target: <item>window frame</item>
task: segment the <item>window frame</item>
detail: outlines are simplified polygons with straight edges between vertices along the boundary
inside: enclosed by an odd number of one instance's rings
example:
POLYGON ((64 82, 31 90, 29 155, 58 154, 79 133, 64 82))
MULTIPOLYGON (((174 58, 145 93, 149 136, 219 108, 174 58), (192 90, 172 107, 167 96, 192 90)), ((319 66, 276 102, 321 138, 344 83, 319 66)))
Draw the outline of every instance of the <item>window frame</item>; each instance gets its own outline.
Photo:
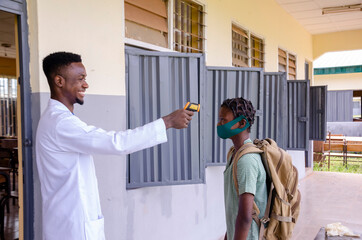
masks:
MULTIPOLYGON (((131 46, 140 47, 149 50, 164 52, 182 52, 180 51, 176 51, 174 45, 174 5, 176 0, 167 0, 167 12, 168 36, 167 40, 168 46, 167 48, 163 47, 150 43, 131 38, 125 37, 125 44, 131 46)), ((207 8, 206 5, 196 0, 185 0, 193 4, 196 4, 202 7, 202 13, 203 13, 201 26, 202 24, 202 50, 196 53, 201 53, 206 54, 206 48, 207 44, 206 37, 206 20, 207 16, 206 11, 207 8)), ((123 20, 123 24, 125 27, 126 19, 124 16, 123 20)), ((186 1, 182 0, 180 1, 186 1)))
POLYGON ((17 137, 17 102, 18 98, 17 93, 17 86, 18 82, 15 76, 1 75, 0 76, 0 121, 1 125, 0 130, 0 137, 17 137))

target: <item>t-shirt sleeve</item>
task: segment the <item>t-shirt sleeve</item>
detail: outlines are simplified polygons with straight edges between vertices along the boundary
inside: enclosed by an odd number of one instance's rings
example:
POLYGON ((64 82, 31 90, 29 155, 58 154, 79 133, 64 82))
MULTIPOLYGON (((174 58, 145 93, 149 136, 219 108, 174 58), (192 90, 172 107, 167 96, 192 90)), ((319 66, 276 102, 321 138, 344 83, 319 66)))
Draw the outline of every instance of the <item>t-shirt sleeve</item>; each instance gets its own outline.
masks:
POLYGON ((259 171, 258 164, 257 160, 258 161, 260 157, 259 155, 254 153, 250 153, 245 155, 241 157, 237 164, 237 177, 239 189, 239 195, 240 195, 244 193, 250 193, 254 195, 255 195, 256 191, 256 187, 259 171))

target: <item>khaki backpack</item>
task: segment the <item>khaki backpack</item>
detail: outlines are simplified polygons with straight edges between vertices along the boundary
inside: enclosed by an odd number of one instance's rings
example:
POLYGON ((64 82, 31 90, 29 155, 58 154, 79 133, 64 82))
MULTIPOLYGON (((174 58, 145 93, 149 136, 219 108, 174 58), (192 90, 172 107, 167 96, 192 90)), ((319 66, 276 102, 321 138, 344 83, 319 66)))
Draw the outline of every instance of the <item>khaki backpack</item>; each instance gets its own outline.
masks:
MULTIPOLYGON (((282 240, 291 238, 293 229, 296 221, 299 215, 300 208, 301 194, 297 188, 298 182, 298 170, 293 166, 291 156, 282 149, 279 148, 274 140, 270 139, 260 140, 256 139, 253 143, 244 144, 235 154, 233 158, 237 160, 233 162, 233 177, 236 190, 239 197, 237 177, 237 162, 244 154, 253 153, 260 153, 264 168, 265 168, 267 179, 267 187, 269 192, 268 196, 268 200, 264 217, 260 219, 258 217, 260 212, 254 200, 253 218, 259 227, 260 231, 259 235, 259 239, 274 240, 282 240)), ((231 147, 228 153, 228 160, 235 150, 234 147, 231 147)))

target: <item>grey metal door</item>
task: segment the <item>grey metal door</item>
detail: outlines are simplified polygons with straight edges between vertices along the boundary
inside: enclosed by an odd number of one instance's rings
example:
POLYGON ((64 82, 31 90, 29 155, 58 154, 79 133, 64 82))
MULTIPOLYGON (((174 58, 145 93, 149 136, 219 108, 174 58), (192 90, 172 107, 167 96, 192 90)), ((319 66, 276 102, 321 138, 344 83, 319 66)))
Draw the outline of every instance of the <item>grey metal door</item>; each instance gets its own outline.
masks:
POLYGON ((309 80, 287 80, 288 96, 288 136, 287 149, 292 150, 303 150, 307 151, 309 144, 309 96, 309 80))
POLYGON ((287 118, 288 114, 287 107, 287 86, 286 73, 277 72, 275 73, 264 73, 263 110, 263 116, 262 120, 263 134, 262 138, 271 138, 275 140, 280 148, 286 149, 287 145, 287 138, 288 130, 285 126, 287 125, 287 118))
POLYGON ((226 154, 232 144, 231 140, 225 140, 221 139, 217 136, 216 127, 218 122, 219 110, 223 101, 228 98, 242 97, 251 100, 255 109, 257 110, 256 115, 255 122, 251 129, 251 139, 259 138, 263 136, 262 132, 263 130, 261 122, 263 111, 263 87, 264 83, 263 78, 263 73, 262 69, 256 68, 215 67, 207 67, 207 71, 205 81, 200 85, 202 105, 201 110, 203 114, 201 133, 201 137, 203 157, 207 165, 224 165, 226 161, 226 154))
POLYGON ((327 97, 327 86, 311 86, 310 89, 310 113, 309 115, 310 119, 309 138, 310 140, 325 141, 326 137, 326 119, 327 97))
MULTIPOLYGON (((189 101, 198 103, 200 101, 199 92, 199 84, 200 80, 203 76, 204 71, 202 71, 204 64, 203 56, 199 54, 166 53, 145 51, 127 48, 126 51, 126 69, 128 120, 128 128, 134 128, 155 120, 170 113, 175 110, 183 107, 189 101)), ((187 183, 198 183, 204 181, 204 166, 202 161, 200 161, 199 114, 195 113, 194 117, 187 129, 180 130, 168 129, 168 142, 145 150, 130 154, 127 161, 128 166, 127 173, 127 188, 134 188, 146 186, 165 185, 187 183)))

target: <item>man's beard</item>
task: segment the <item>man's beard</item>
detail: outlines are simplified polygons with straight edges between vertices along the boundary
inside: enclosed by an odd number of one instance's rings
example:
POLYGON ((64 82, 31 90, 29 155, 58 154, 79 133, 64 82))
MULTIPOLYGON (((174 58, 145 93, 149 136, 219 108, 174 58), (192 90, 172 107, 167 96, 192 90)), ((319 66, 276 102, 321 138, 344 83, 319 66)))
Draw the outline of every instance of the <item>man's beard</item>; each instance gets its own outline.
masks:
POLYGON ((84 100, 80 100, 79 98, 76 98, 76 103, 81 104, 79 105, 83 105, 84 104, 84 100))

